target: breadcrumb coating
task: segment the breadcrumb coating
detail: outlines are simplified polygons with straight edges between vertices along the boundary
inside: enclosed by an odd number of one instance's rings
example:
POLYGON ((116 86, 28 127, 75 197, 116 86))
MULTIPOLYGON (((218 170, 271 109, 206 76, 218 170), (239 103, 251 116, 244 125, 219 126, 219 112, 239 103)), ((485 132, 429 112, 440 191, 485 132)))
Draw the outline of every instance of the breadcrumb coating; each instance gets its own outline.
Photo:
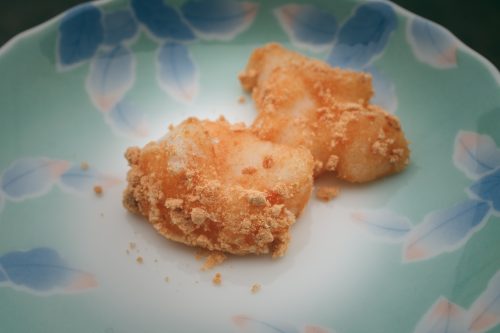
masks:
POLYGON ((172 240, 214 251, 221 251, 240 255, 249 254, 271 254, 275 257, 283 256, 290 240, 289 229, 309 199, 312 187, 313 160, 309 151, 303 147, 294 148, 261 140, 245 127, 231 125, 223 118, 216 121, 201 121, 195 118, 189 118, 169 132, 163 139, 148 143, 144 148, 132 147, 126 151, 125 156, 131 168, 127 176, 128 184, 123 197, 123 204, 131 212, 145 216, 158 232, 172 240))
POLYGON ((252 93, 258 111, 258 115, 252 126, 253 132, 263 139, 292 146, 303 146, 310 150, 315 160, 314 169, 315 177, 328 171, 344 180, 358 183, 371 181, 403 170, 409 162, 409 151, 407 142, 398 119, 377 106, 369 104, 373 94, 371 76, 366 73, 334 68, 323 62, 311 59, 286 49, 278 44, 272 43, 256 49, 251 56, 245 70, 239 76, 243 88, 252 93))

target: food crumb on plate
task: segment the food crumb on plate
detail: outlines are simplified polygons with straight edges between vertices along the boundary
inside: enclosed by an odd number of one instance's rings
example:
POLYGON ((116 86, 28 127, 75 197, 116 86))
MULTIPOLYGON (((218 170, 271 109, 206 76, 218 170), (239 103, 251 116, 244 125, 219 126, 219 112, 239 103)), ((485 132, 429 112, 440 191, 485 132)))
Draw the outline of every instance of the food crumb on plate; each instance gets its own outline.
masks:
POLYGON ((220 273, 218 271, 213 278, 212 281, 212 283, 215 285, 220 285, 222 281, 222 277, 220 273))
POLYGON ((209 270, 220 264, 224 262, 227 257, 224 253, 216 251, 214 251, 209 254, 200 270, 204 271, 209 270))
POLYGON ((258 283, 256 283, 252 285, 251 289, 251 293, 254 294, 260 291, 261 289, 261 285, 258 283))
POLYGON ((240 96, 238 100, 239 105, 240 104, 244 104, 246 101, 246 100, 245 96, 240 96))
POLYGON ((140 264, 142 264, 144 261, 142 256, 138 256, 136 259, 136 262, 140 264))
POLYGON ((97 185, 93 187, 95 194, 99 196, 103 194, 103 190, 102 186, 98 185, 97 185))
POLYGON ((134 249, 136 248, 136 243, 134 242, 130 242, 129 245, 129 249, 133 250, 134 249))
POLYGON ((321 200, 324 201, 329 201, 336 197, 337 197, 340 192, 340 188, 335 186, 319 186, 316 192, 316 197, 321 200))
POLYGON ((164 279, 165 282, 168 283, 170 282, 170 280, 169 276, 166 276, 164 279))
POLYGON ((85 171, 89 169, 89 165, 88 163, 84 161, 85 162, 81 162, 80 166, 81 170, 84 170, 85 171))

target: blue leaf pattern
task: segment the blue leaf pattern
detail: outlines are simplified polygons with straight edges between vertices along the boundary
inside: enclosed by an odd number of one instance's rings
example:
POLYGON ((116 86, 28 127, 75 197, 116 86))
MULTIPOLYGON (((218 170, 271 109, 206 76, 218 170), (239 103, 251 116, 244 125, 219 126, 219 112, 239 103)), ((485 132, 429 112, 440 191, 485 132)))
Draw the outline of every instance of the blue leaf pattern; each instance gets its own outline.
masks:
POLYGON ((299 47, 307 48, 313 51, 323 51, 332 47, 337 31, 338 26, 336 18, 332 15, 312 5, 307 5, 289 4, 276 8, 274 12, 281 26, 286 33, 293 44, 299 47))
POLYGON ((20 201, 25 199, 39 196, 44 194, 49 191, 57 180, 60 174, 64 172, 70 165, 65 161, 52 160, 44 157, 34 158, 23 158, 15 161, 4 171, 0 180, 0 188, 8 199, 15 201, 20 201))
POLYGON ((374 66, 369 67, 364 70, 372 75, 372 81, 373 87, 375 94, 370 103, 377 105, 381 107, 385 110, 391 113, 395 113, 398 105, 398 99, 396 94, 395 87, 394 83, 390 80, 379 70, 374 66))
POLYGON ((59 185, 65 190, 78 193, 92 193, 94 187, 96 186, 107 187, 115 185, 120 182, 117 178, 105 174, 92 167, 86 168, 82 168, 76 165, 70 168, 64 173, 60 177, 59 185))
POLYGON ((139 137, 143 137, 147 136, 148 132, 147 126, 142 110, 130 102, 121 101, 116 104, 112 110, 106 114, 106 118, 107 122, 111 125, 114 130, 121 134, 126 135, 130 135, 139 137))
POLYGON ((247 29, 253 21, 258 11, 258 4, 251 2, 243 2, 231 0, 189 0, 182 5, 181 10, 184 17, 189 23, 197 35, 201 38, 228 41, 247 29))
POLYGON ((397 17, 391 5, 385 2, 369 2, 359 6, 356 10, 353 16, 348 19, 342 26, 339 31, 336 42, 331 52, 327 58, 327 62, 333 66, 344 67, 355 69, 361 69, 369 65, 384 49, 388 41, 390 34, 397 28, 397 17))
POLYGON ((490 281, 486 289, 476 300, 471 306, 469 310, 469 330, 473 333, 480 333, 485 332, 499 324, 500 324, 500 271, 497 272, 490 281))
POLYGON ((96 107, 102 111, 110 111, 123 97, 128 90, 132 87, 135 77, 135 59, 131 51, 126 47, 119 45, 111 49, 99 51, 95 58, 92 61, 86 85, 89 94, 96 107))
POLYGON ((410 44, 416 58, 422 62, 437 68, 446 69, 456 67, 457 61, 457 42, 455 37, 447 30, 428 20, 416 16, 408 20, 407 31, 407 39, 410 44))
POLYGON ((189 50, 185 45, 173 42, 168 42, 160 47, 157 59, 157 73, 160 86, 172 97, 181 102, 190 102, 195 98, 198 92, 198 71, 193 61, 189 50))
POLYGON ((372 211, 363 211, 352 213, 351 217, 354 222, 374 236, 385 240, 398 242, 403 240, 410 231, 412 227, 412 225, 408 218, 401 216, 389 211, 379 210, 372 211))
POLYGON ((129 10, 117 10, 117 11, 108 13, 104 15, 103 19, 104 37, 104 42, 106 45, 115 46, 123 42, 133 39, 137 35, 138 31, 138 26, 136 21, 134 17, 129 10))
POLYGON ((436 302, 422 318, 415 329, 413 333, 467 333, 466 310, 442 297, 441 296, 436 302))
POLYGON ((429 213, 420 224, 414 227, 408 237, 403 256, 406 261, 413 261, 425 259, 438 255, 446 251, 448 252, 456 249, 464 243, 477 231, 484 226, 491 208, 487 202, 472 199, 468 199, 457 204, 449 208, 429 213))
POLYGON ((481 178, 470 186, 469 190, 479 198, 486 201, 491 202, 494 210, 498 213, 500 213, 500 168, 495 171, 481 178))
POLYGON ((0 256, 0 286, 11 286, 38 293, 43 292, 70 292, 79 291, 97 286, 97 282, 91 274, 69 267, 54 249, 40 247, 32 249, 28 251, 13 251, 0 256))
POLYGON ((59 28, 58 55, 59 65, 63 68, 77 64, 92 57, 95 53, 103 39, 103 30, 101 22, 101 13, 99 9, 93 5, 89 4, 85 4, 76 7, 68 11, 62 19, 59 28))
POLYGON ((131 5, 134 11, 136 17, 148 30, 154 36, 158 38, 179 41, 191 41, 196 38, 189 26, 184 22, 177 10, 173 7, 167 4, 162 0, 131 0, 131 5))
POLYGON ((462 171, 467 176, 472 179, 476 179, 481 176, 492 171, 497 168, 500 168, 500 152, 492 138, 486 135, 481 135, 477 133, 465 131, 460 131, 457 135, 455 141, 453 159, 456 167, 462 171))

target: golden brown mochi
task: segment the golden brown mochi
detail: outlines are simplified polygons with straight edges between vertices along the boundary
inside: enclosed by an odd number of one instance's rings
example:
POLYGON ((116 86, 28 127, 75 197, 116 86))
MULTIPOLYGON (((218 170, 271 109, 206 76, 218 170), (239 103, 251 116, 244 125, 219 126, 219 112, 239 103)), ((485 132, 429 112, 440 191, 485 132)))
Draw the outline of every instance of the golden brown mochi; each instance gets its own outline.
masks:
POLYGON ((271 253, 275 257, 285 254, 290 237, 289 229, 308 201, 312 189, 313 159, 308 150, 300 147, 296 148, 261 140, 242 124, 231 125, 222 118, 217 121, 201 121, 195 118, 190 118, 172 129, 161 141, 148 143, 144 148, 130 147, 125 154, 131 168, 128 174, 128 186, 124 193, 124 205, 129 211, 145 216, 158 232, 170 239, 194 246, 241 255, 250 253, 259 254, 271 253))
POLYGON ((379 107, 368 104, 373 94, 370 74, 334 68, 321 61, 313 60, 288 50, 277 44, 269 44, 255 50, 251 56, 245 70, 240 75, 240 80, 244 89, 251 92, 258 111, 258 115, 252 126, 253 132, 263 139, 296 147, 303 146, 310 150, 315 160, 315 176, 331 171, 339 178, 351 182, 361 183, 371 181, 404 169, 409 161, 408 143, 401 128, 399 120, 379 107))

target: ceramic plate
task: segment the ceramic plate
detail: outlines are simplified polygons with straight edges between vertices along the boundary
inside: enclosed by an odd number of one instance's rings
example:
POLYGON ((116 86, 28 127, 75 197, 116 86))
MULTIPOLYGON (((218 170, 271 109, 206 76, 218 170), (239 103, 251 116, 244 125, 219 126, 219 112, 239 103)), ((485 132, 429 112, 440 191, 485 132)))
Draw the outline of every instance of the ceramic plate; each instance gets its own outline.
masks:
POLYGON ((75 333, 166 332, 330 332, 345 333, 500 332, 500 75, 495 68, 441 27, 385 1, 358 1, 264 2, 223 0, 207 1, 119 0, 85 4, 13 39, 0 50, 0 322, 1 332, 71 332, 75 333), (400 118, 412 148, 411 164, 405 172, 364 186, 341 185, 341 196, 326 204, 313 198, 292 230, 293 238, 286 256, 276 261, 268 257, 232 257, 212 271, 200 271, 203 262, 195 258, 195 250, 160 237, 147 223, 127 213, 121 203, 127 166, 122 154, 129 145, 142 145, 165 134, 169 123, 177 124, 189 116, 214 119, 222 114, 229 120, 251 122, 256 112, 248 95, 244 104, 238 101, 244 94, 236 78, 254 48, 273 41, 336 66, 372 72, 376 94, 373 100, 400 118), (221 272, 222 282, 218 287, 211 282, 215 272, 221 272), (104 188, 100 197, 92 191, 96 184, 104 188), (253 284, 260 284, 260 291, 251 293, 253 284))

